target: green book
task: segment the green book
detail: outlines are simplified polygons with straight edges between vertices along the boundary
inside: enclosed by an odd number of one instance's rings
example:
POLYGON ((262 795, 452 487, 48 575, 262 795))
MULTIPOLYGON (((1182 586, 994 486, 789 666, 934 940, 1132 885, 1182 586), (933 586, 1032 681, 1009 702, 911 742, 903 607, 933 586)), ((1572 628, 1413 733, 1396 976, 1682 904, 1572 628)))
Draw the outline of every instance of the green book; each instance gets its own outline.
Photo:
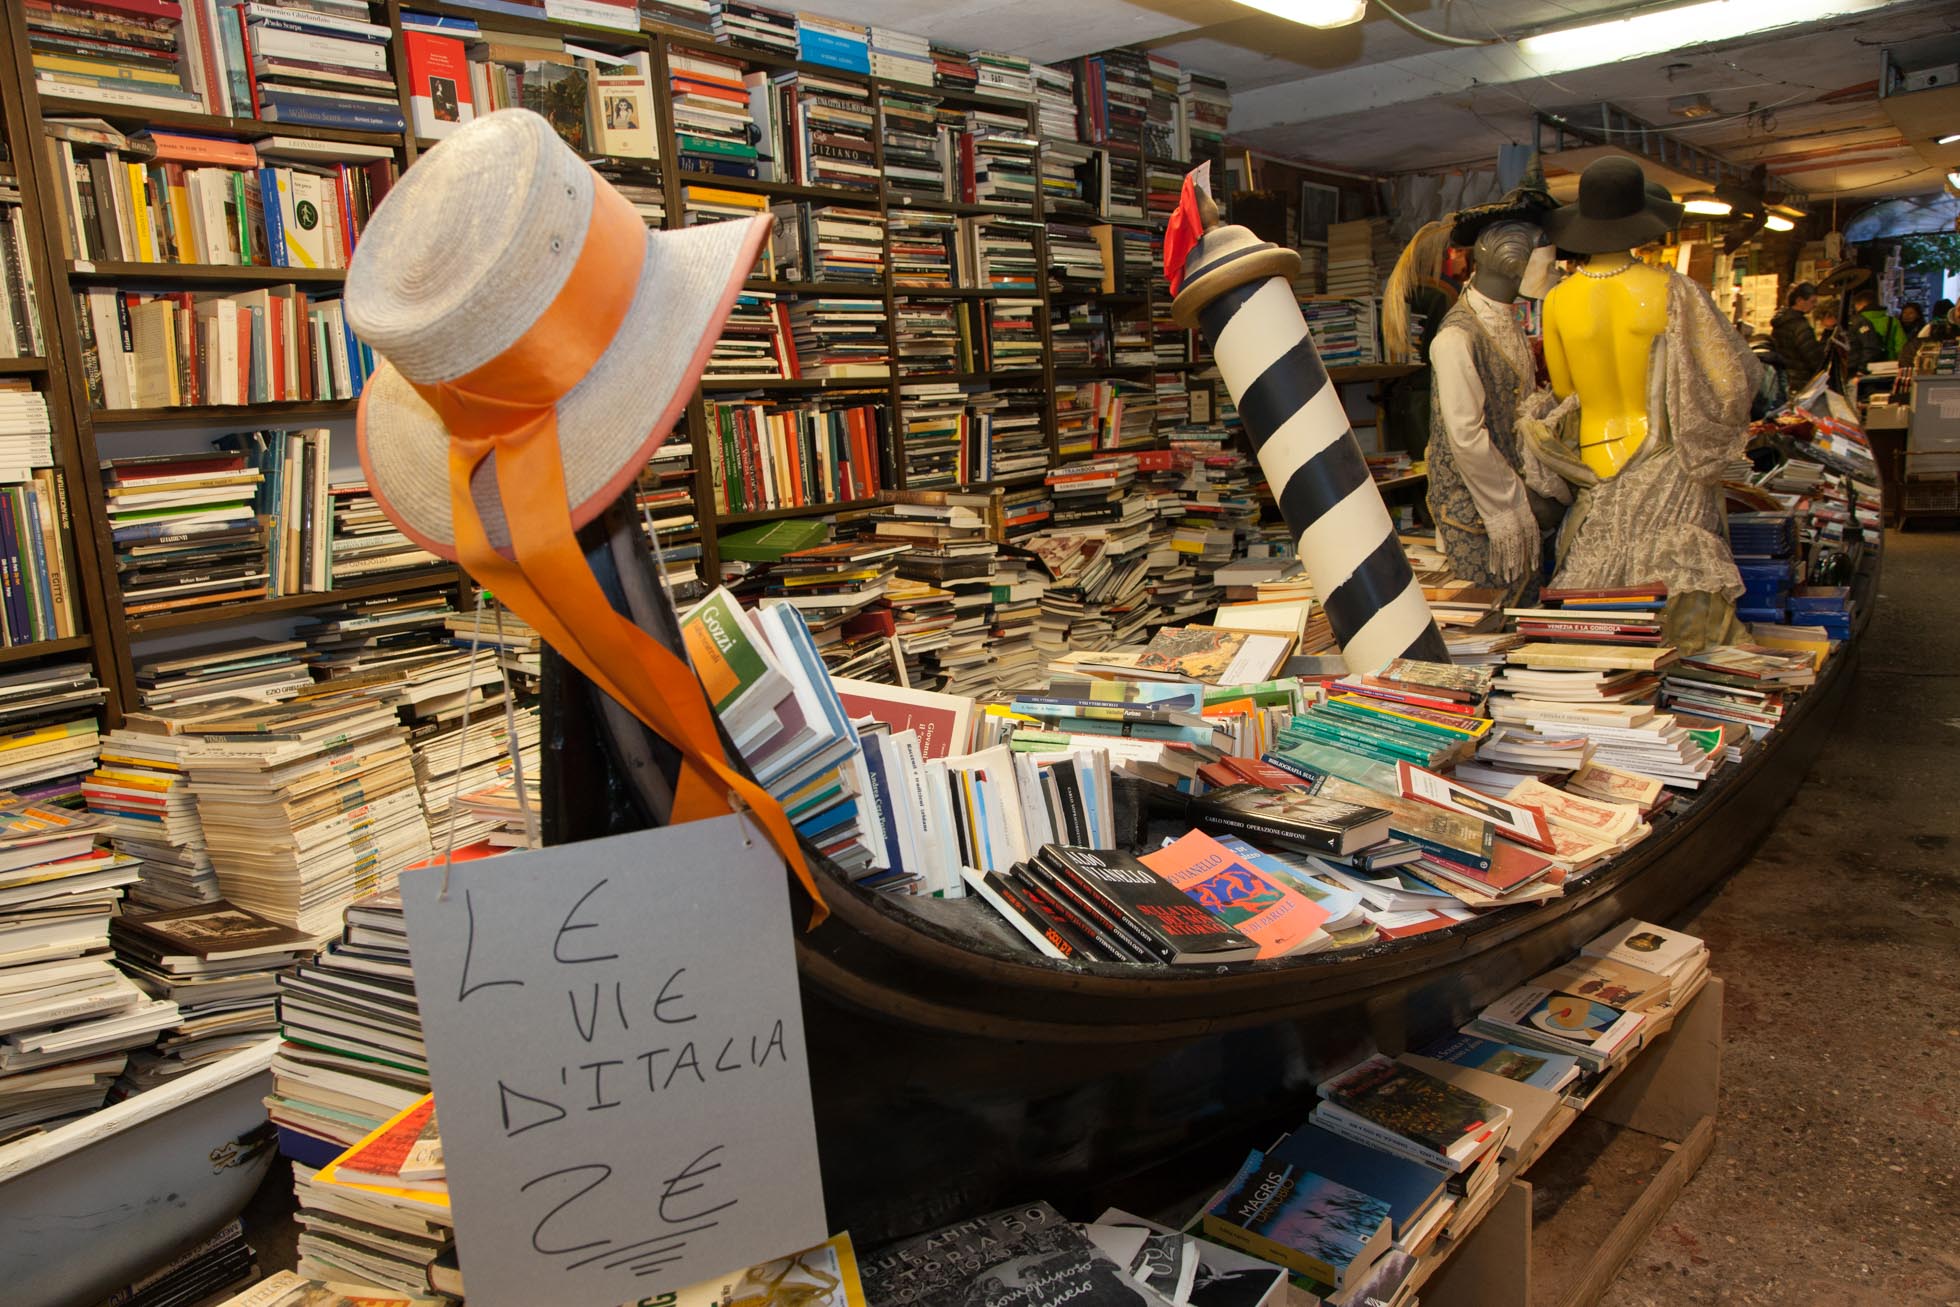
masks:
POLYGON ((726 586, 713 591, 681 619, 682 636, 688 656, 705 691, 739 748, 753 747, 759 738, 781 726, 774 712, 776 705, 794 694, 789 682, 770 657, 764 638, 726 586))
POLYGON ((804 518, 765 523, 721 536, 719 553, 723 560, 772 563, 780 561, 788 553, 817 546, 825 542, 829 527, 821 520, 804 518))
POLYGON ((680 150, 698 153, 715 154, 744 159, 754 159, 758 157, 756 146, 710 137, 699 136, 679 132, 677 140, 680 150))

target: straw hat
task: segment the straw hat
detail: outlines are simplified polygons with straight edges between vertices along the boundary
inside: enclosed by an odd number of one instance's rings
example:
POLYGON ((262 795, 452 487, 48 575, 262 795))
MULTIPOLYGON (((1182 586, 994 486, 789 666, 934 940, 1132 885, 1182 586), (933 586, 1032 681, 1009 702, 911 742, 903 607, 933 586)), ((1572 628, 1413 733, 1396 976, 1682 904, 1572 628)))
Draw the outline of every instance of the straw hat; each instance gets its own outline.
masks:
MULTIPOLYGON (((377 209, 350 264, 344 301, 348 323, 380 357, 361 397, 359 450, 371 492, 407 535, 440 557, 457 558, 450 487, 450 421, 481 434, 523 426, 540 412, 554 411, 573 526, 587 524, 630 485, 679 418, 770 225, 766 216, 669 232, 647 231, 629 203, 559 138, 544 117, 514 109, 487 114, 448 137, 408 170, 377 209)), ((492 451, 472 476, 471 495, 491 545, 508 553, 509 537, 492 451)))

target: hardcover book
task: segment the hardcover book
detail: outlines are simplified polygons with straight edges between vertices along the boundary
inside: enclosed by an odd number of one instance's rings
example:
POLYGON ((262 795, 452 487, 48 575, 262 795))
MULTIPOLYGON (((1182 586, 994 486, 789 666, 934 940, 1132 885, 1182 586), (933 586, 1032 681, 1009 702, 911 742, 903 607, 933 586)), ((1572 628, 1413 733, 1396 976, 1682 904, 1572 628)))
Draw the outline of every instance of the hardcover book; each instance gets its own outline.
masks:
POLYGON ((1120 851, 1084 849, 1052 844, 1042 847, 1038 861, 1113 917, 1129 936, 1145 946, 1163 962, 1178 964, 1205 964, 1245 960, 1258 955, 1258 943, 1225 925, 1138 859, 1120 851))
POLYGON ((1205 1234, 1301 1273, 1330 1290, 1338 1290, 1364 1271, 1385 1251, 1391 1240, 1390 1206, 1382 1200, 1254 1151, 1250 1153, 1233 1180, 1206 1210, 1202 1223, 1205 1234))
POLYGON ((1256 842, 1271 841, 1285 848, 1344 856, 1390 837, 1391 817, 1387 810, 1306 793, 1296 789, 1279 790, 1249 783, 1215 790, 1190 802, 1188 818, 1206 831, 1243 836, 1256 842))

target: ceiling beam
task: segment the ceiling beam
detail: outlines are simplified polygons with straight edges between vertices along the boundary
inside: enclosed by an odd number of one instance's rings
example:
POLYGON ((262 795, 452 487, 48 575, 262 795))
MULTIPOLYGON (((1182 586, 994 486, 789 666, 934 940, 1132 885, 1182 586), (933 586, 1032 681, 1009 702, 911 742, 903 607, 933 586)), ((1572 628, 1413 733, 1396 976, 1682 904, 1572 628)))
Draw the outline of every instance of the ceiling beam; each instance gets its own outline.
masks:
MULTIPOLYGON (((1483 47, 1440 50, 1251 89, 1234 95, 1231 124, 1233 133, 1299 125, 1494 87, 1555 77, 1655 53, 1631 39, 1607 51, 1596 45, 1523 52, 1515 41, 1483 47)), ((1704 48, 1754 45, 1768 32, 1788 27, 1818 25, 1883 10, 1912 0, 1785 0, 1768 7, 1757 30, 1749 35, 1706 44, 1704 48)), ((1723 0, 1743 14, 1766 8, 1759 0, 1723 0)))

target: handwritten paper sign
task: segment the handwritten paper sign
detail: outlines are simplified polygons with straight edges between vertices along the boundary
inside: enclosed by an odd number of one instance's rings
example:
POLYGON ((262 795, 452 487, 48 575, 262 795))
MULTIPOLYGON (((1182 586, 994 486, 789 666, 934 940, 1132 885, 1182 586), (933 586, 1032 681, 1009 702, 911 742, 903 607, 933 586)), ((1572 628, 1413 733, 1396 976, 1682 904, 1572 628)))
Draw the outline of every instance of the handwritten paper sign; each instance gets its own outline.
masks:
POLYGON ((464 1273, 473 1307, 614 1307, 819 1244, 827 1237, 785 878, 780 858, 737 816, 453 865, 445 899, 441 867, 406 873, 401 884, 464 1273))

